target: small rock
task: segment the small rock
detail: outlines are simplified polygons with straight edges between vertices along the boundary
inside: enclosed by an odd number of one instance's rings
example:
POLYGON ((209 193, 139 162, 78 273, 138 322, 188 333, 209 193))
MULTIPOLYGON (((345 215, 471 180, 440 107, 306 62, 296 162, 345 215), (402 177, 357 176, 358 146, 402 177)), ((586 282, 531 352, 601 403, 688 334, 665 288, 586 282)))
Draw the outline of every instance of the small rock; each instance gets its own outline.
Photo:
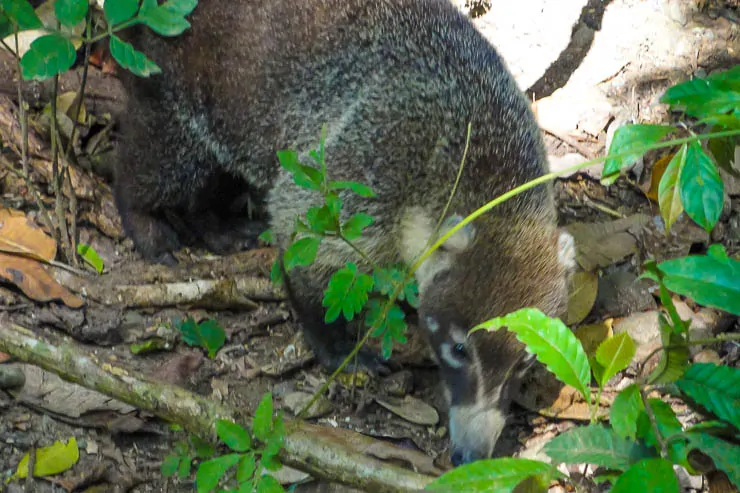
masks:
POLYGON ((278 471, 265 471, 265 473, 270 475, 278 481, 282 485, 292 484, 304 482, 312 476, 302 471, 283 465, 278 471))
POLYGON ((592 312, 596 317, 621 317, 633 313, 656 309, 657 305, 649 290, 650 281, 644 280, 639 280, 633 272, 619 270, 603 276, 599 280, 596 300, 592 312))
POLYGON ((10 365, 2 365, 0 368, 0 389, 10 389, 23 387, 25 383, 25 375, 21 367, 10 365))
POLYGON ((703 488, 703 479, 701 475, 690 475, 686 469, 682 466, 674 465, 674 470, 676 474, 679 481, 682 491, 686 491, 688 489, 692 489, 701 491, 703 488))
POLYGON ((703 349, 693 356, 693 361, 696 363, 713 363, 718 365, 722 363, 721 359, 717 352, 711 349, 703 349))
POLYGON ((441 439, 442 438, 447 434, 447 428, 444 426, 440 426, 435 432, 436 437, 441 439))
POLYGON ((410 393, 413 389, 414 381, 412 372, 407 370, 403 370, 389 376, 382 381, 382 388, 388 394, 393 396, 402 397, 410 393))
POLYGON ((439 416, 436 410, 424 402, 411 396, 406 395, 404 399, 400 399, 389 396, 383 399, 377 398, 375 399, 378 404, 404 419, 413 423, 428 426, 436 425, 439 421, 439 416))
MULTIPOLYGON (((291 411, 296 416, 308 403, 313 396, 309 393, 297 391, 288 394, 284 396, 283 401, 284 406, 291 411)), ((322 396, 315 402, 307 412, 305 416, 306 420, 323 416, 329 413, 332 409, 332 405, 326 398, 322 396)))
POLYGON ((620 319, 614 322, 613 331, 615 335, 620 333, 627 332, 632 338, 637 346, 635 356, 636 360, 641 361, 661 345, 661 336, 659 326, 659 313, 656 309, 648 312, 636 313, 620 319))

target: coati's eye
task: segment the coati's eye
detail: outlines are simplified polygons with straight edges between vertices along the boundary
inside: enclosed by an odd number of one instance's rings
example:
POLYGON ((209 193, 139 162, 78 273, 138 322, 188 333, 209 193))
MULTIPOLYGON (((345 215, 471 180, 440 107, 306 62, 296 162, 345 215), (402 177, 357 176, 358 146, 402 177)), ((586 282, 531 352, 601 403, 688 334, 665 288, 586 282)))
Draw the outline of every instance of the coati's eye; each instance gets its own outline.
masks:
POLYGON ((464 344, 460 343, 453 345, 453 351, 456 357, 463 359, 467 359, 468 356, 467 351, 464 344))

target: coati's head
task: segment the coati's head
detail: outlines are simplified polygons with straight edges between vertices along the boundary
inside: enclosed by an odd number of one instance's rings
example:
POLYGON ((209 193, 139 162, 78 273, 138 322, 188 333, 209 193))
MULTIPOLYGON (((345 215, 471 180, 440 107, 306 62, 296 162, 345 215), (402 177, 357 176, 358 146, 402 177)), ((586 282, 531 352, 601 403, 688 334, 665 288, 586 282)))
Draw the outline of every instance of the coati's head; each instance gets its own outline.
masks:
MULTIPOLYGON (((504 330, 494 332, 478 331, 468 335, 469 330, 477 324, 525 307, 536 307, 552 317, 561 314, 566 306, 568 274, 575 263, 573 240, 569 234, 558 231, 550 221, 526 220, 520 217, 496 218, 489 214, 461 228, 426 260, 416 272, 420 293, 419 320, 438 360, 450 409, 451 460, 456 465, 490 457, 504 426, 512 394, 518 390, 520 377, 534 360, 512 334, 504 330)), ((462 220, 462 216, 451 216, 438 236, 462 220)))

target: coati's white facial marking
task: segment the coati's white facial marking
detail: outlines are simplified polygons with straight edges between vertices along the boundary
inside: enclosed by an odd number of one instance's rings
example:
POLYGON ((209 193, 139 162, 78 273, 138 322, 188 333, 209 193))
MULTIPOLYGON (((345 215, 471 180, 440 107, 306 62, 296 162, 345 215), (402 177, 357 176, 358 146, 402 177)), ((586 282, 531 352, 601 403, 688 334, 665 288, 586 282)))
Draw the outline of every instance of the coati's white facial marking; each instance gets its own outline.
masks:
POLYGON ((576 266, 576 248, 574 239, 572 235, 565 231, 561 231, 558 238, 558 258, 561 264, 568 270, 573 270, 576 266))
POLYGON ((440 327, 438 322, 432 317, 428 316, 427 318, 426 316, 426 326, 428 330, 432 333, 437 333, 440 327))
POLYGON ((449 428, 451 441, 454 445, 452 453, 452 460, 455 465, 472 462, 479 459, 490 457, 494 447, 506 424, 506 416, 498 409, 498 394, 485 400, 480 400, 470 405, 460 405, 451 407, 450 412, 449 428))
POLYGON ((453 353, 453 343, 445 342, 440 345, 440 354, 441 358, 446 365, 452 368, 459 369, 463 367, 466 363, 461 358, 453 353))

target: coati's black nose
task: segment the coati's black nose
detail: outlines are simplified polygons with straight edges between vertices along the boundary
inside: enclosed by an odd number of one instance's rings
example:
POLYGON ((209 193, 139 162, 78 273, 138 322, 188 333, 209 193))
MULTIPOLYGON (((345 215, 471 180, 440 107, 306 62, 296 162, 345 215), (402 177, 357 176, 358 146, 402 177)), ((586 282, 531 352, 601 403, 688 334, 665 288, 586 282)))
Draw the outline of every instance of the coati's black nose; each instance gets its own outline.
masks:
POLYGON ((462 451, 458 450, 457 450, 453 452, 451 456, 451 460, 452 464, 456 467, 462 465, 464 462, 464 455, 462 451))

